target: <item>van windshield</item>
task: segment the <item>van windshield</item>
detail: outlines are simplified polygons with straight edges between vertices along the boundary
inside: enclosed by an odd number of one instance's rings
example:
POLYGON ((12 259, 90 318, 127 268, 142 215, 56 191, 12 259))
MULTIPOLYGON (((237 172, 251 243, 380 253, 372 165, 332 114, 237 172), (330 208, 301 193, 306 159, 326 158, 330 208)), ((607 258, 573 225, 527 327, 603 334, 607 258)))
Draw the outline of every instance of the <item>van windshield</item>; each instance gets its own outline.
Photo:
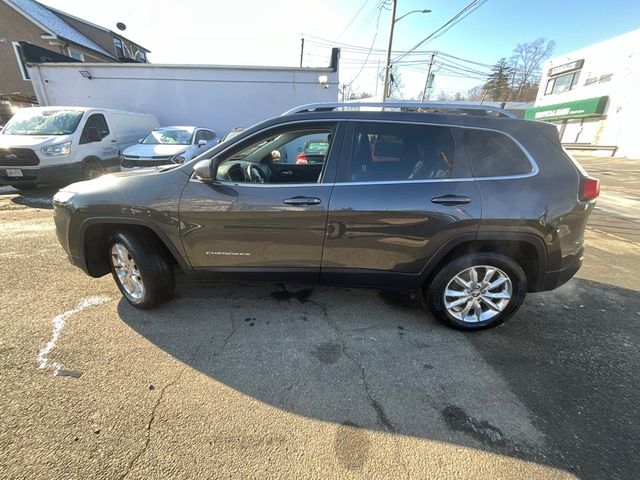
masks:
POLYGON ((17 112, 6 125, 2 133, 6 135, 65 135, 72 134, 77 128, 83 115, 83 111, 65 110, 42 110, 22 109, 17 112))

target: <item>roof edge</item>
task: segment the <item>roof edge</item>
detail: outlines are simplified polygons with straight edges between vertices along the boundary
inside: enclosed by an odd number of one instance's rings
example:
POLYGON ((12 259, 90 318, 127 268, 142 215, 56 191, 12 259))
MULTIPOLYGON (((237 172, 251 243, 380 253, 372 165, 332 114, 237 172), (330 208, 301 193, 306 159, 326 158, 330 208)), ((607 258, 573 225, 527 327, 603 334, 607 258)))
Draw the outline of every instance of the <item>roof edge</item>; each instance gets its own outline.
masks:
POLYGON ((229 65, 207 64, 169 64, 147 63, 91 63, 85 62, 81 64, 73 63, 53 62, 55 63, 43 63, 33 64, 36 66, 41 65, 61 67, 73 67, 77 68, 80 64, 83 68, 88 67, 99 67, 124 68, 128 67, 139 68, 165 68, 169 69, 174 68, 211 69, 222 70, 232 69, 251 70, 269 70, 286 71, 335 73, 331 67, 305 67, 301 68, 297 67, 277 66, 243 65, 229 65))

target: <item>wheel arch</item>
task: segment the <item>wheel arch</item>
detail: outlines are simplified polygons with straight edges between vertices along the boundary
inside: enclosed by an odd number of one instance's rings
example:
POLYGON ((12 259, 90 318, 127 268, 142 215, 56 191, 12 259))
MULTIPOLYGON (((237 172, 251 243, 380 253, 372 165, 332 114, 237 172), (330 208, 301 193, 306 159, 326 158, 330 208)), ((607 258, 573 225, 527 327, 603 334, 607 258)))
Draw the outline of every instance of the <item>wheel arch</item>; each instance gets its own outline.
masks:
POLYGON ((80 227, 80 234, 82 253, 88 274, 93 277, 100 277, 110 272, 110 266, 107 251, 107 243, 110 236, 114 231, 135 231, 147 235, 152 235, 158 239, 170 259, 188 274, 192 271, 191 267, 186 263, 182 254, 162 229, 151 223, 140 219, 104 218, 93 218, 84 220, 80 227))
POLYGON ((504 255, 513 259, 520 265, 526 274, 528 287, 530 291, 538 283, 540 276, 547 271, 547 252, 543 239, 533 234, 526 233, 480 232, 476 234, 465 234, 454 237, 440 247, 427 263, 421 273, 421 285, 428 285, 441 267, 453 258, 470 253, 490 252, 504 255))

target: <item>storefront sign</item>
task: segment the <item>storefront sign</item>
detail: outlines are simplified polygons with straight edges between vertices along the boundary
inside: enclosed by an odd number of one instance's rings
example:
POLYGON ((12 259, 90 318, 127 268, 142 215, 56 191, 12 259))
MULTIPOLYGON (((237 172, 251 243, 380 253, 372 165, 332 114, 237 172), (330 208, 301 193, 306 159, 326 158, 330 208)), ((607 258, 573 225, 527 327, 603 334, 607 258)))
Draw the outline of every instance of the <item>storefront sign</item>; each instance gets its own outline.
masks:
POLYGON ((531 108, 526 110, 524 118, 528 120, 553 120, 571 118, 579 118, 603 114, 607 104, 608 96, 603 96, 583 100, 531 108))
POLYGON ((575 61, 554 67, 549 69, 548 76, 556 76, 568 72, 575 70, 581 69, 584 63, 584 59, 580 59, 575 61))

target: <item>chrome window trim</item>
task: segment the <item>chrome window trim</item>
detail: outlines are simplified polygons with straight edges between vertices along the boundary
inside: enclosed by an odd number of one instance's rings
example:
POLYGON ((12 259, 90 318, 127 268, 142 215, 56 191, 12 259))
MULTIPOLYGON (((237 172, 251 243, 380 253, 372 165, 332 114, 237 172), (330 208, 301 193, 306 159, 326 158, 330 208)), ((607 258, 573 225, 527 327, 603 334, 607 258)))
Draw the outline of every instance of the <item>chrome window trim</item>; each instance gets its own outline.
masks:
MULTIPOLYGON (((352 122, 383 123, 417 125, 440 126, 454 128, 467 128, 498 133, 506 136, 515 143, 518 148, 524 153, 532 168, 531 172, 525 174, 484 177, 470 177, 412 180, 398 180, 355 182, 344 182, 324 183, 322 178, 316 183, 288 183, 276 184, 240 182, 215 182, 220 185, 250 185, 256 187, 273 187, 323 185, 337 186, 354 185, 402 184, 406 183, 413 184, 426 183, 484 181, 523 179, 536 176, 539 172, 539 168, 533 157, 523 145, 509 133, 492 128, 442 123, 412 121, 378 120, 334 118, 322 118, 321 122, 352 122)), ((290 125, 313 122, 313 120, 297 120, 275 125, 274 128, 290 125)), ((266 130, 259 130, 242 140, 248 140, 263 133, 266 130)), ((235 145, 231 144, 216 155, 222 155, 235 145)), ((194 178, 192 171, 190 181, 200 181, 194 178)), ((322 174, 324 177, 324 167, 322 174)))
POLYGON ((382 123, 401 124, 417 125, 440 126, 454 128, 465 128, 488 131, 501 134, 506 136, 515 143, 518 148, 524 153, 532 168, 531 171, 525 174, 482 177, 467 177, 440 179, 408 180, 373 181, 371 182, 336 182, 335 185, 373 184, 421 183, 428 183, 448 181, 471 181, 475 180, 480 181, 529 178, 535 176, 539 173, 539 168, 533 157, 523 145, 509 133, 492 128, 481 127, 443 123, 405 121, 383 120, 359 120, 347 120, 353 122, 382 123))
MULTIPOLYGON (((265 187, 272 188, 281 187, 279 188, 288 187, 316 187, 320 186, 325 187, 332 187, 337 184, 331 183, 265 183, 243 182, 218 181, 213 183, 213 185, 219 185, 239 187, 258 187, 262 188, 265 187)), ((189 179, 189 181, 194 181, 199 183, 203 183, 195 177, 193 177, 189 179)))

